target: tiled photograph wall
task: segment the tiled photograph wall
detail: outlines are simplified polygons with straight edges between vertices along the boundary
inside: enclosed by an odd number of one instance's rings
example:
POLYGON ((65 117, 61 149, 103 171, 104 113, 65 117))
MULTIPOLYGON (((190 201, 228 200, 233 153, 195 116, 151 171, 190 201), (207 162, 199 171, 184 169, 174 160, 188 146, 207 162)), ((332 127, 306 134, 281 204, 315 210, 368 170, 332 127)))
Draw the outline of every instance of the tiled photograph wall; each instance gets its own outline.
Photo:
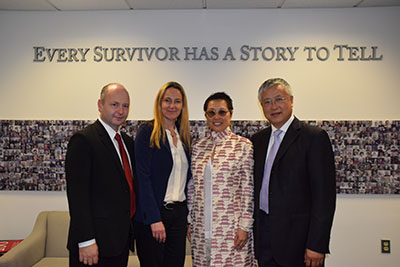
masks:
MULTIPOLYGON (((337 193, 342 194, 400 194, 400 157, 399 153, 400 143, 400 121, 307 121, 307 123, 321 127, 327 131, 330 137, 335 155, 337 188, 337 193)), ((23 191, 66 191, 64 167, 65 156, 69 139, 75 132, 94 121, 80 120, 0 120, 0 190, 23 191)), ((233 132, 249 138, 255 133, 269 125, 264 121, 232 121, 231 128, 233 132)), ((205 121, 191 121, 191 131, 193 140, 205 135, 206 129, 205 121)), ((142 121, 128 121, 122 130, 134 137, 139 126, 142 121)))

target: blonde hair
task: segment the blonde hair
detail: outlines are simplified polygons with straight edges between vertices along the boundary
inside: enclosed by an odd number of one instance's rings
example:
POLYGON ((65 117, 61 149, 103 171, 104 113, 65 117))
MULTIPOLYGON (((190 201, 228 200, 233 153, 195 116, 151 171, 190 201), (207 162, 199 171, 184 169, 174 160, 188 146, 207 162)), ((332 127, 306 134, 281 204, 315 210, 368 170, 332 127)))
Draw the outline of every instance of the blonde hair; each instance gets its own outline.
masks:
POLYGON ((190 143, 191 141, 188 114, 187 100, 185 92, 183 88, 179 83, 171 81, 172 82, 168 82, 161 87, 157 94, 154 105, 154 112, 153 129, 150 138, 150 147, 155 147, 160 148, 160 141, 161 137, 164 144, 166 139, 165 129, 166 131, 163 121, 161 106, 163 98, 166 92, 170 88, 178 89, 181 93, 183 102, 181 114, 178 117, 176 123, 179 128, 179 133, 180 139, 186 149, 190 149, 190 143))

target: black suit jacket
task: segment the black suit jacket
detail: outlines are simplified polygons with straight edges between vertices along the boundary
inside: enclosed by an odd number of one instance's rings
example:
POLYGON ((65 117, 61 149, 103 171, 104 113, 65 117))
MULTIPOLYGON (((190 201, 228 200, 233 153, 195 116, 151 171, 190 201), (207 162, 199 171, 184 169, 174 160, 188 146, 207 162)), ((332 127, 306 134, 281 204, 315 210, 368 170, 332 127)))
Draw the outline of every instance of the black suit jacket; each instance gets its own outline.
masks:
MULTIPOLYGON (((322 253, 329 253, 329 247, 330 233, 335 209, 336 195, 335 167, 332 147, 327 133, 319 128, 308 125, 295 118, 285 135, 275 158, 271 172, 269 191, 269 217, 271 234, 270 238, 272 245, 272 254, 275 260, 281 265, 300 266, 304 261, 305 248, 322 253)), ((254 147, 255 167, 254 171, 255 187, 255 244, 256 256, 263 252, 258 249, 259 231, 263 231, 263 226, 259 224, 259 197, 263 177, 265 160, 271 131, 271 126, 253 135, 252 140, 254 147)))
MULTIPOLYGON (((130 193, 121 162, 114 145, 102 124, 98 121, 73 135, 69 141, 65 164, 67 187, 67 194, 71 219, 67 246, 71 253, 78 253, 78 243, 95 238, 99 249, 99 255, 108 257, 119 255, 124 252, 128 241, 132 236, 132 222, 130 218, 130 193)), ((134 140, 125 134, 121 133, 132 163, 133 177, 135 176, 134 155, 134 140)), ((136 179, 134 178, 134 187, 137 188, 136 179)))

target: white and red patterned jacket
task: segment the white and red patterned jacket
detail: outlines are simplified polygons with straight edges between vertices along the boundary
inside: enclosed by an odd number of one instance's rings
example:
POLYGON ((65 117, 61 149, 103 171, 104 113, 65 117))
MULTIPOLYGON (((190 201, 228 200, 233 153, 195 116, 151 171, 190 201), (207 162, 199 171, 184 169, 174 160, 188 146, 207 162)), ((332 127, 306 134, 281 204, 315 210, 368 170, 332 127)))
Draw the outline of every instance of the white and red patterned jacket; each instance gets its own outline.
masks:
POLYGON ((253 225, 253 211, 254 207, 253 198, 253 150, 252 143, 247 139, 233 133, 229 128, 222 132, 208 132, 205 138, 201 138, 193 145, 192 158, 192 171, 193 179, 189 184, 188 191, 189 219, 191 223, 191 242, 193 262, 193 266, 199 267, 206 266, 206 252, 204 232, 204 169, 214 150, 212 181, 213 204, 211 261, 210 266, 251 266, 255 266, 252 225, 253 225), (233 249, 235 233, 240 228, 248 232, 248 240, 245 246, 240 250, 233 249))

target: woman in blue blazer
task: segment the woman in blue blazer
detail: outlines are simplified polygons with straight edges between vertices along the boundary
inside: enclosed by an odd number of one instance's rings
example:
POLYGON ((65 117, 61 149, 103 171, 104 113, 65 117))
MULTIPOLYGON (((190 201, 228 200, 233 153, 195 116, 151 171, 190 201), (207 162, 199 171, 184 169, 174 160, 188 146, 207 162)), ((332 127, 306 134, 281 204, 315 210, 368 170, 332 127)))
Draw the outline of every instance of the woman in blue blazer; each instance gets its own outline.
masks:
POLYGON ((186 193, 187 183, 190 177, 190 131, 188 115, 187 99, 183 88, 178 82, 167 82, 158 92, 154 106, 154 119, 142 124, 137 133, 135 141, 136 168, 139 188, 137 208, 135 219, 137 252, 141 266, 150 267, 160 267, 168 266, 175 267, 184 266, 188 208, 186 202, 186 193))

